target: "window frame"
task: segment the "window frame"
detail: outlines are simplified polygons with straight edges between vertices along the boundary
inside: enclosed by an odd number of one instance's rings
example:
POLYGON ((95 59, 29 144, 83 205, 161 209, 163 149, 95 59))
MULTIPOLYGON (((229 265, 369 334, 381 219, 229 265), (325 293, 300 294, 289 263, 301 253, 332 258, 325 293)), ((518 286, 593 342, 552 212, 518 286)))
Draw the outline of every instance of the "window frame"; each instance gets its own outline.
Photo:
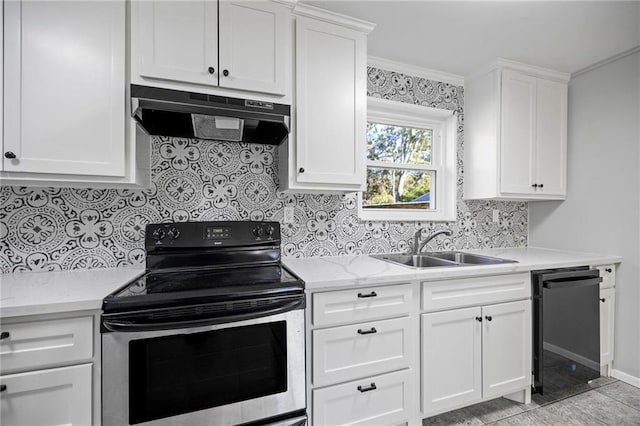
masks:
POLYGON ((457 118, 453 111, 371 97, 367 98, 367 122, 372 122, 405 127, 422 128, 432 128, 431 165, 396 163, 365 160, 365 174, 367 168, 372 167, 376 168, 430 171, 435 172, 435 186, 432 190, 432 196, 430 202, 434 207, 428 210, 393 208, 363 208, 363 192, 358 192, 358 217, 365 220, 400 221, 454 221, 456 216, 457 181, 456 140, 457 118))

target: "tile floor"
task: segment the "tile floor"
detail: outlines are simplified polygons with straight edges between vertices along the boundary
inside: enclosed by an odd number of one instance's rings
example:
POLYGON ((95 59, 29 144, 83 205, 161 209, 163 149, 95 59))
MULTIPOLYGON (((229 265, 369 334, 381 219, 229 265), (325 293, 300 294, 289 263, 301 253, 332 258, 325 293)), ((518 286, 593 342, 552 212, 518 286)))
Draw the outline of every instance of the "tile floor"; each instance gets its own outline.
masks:
POLYGON ((532 395, 532 404, 526 405, 500 398, 428 418, 423 421, 423 426, 437 426, 456 425, 477 426, 490 424, 497 426, 525 425, 546 426, 574 425, 579 426, 604 425, 619 426, 631 425, 636 426, 640 425, 640 389, 611 378, 602 377, 589 384, 574 388, 563 395, 556 395, 553 401, 548 396, 532 395))

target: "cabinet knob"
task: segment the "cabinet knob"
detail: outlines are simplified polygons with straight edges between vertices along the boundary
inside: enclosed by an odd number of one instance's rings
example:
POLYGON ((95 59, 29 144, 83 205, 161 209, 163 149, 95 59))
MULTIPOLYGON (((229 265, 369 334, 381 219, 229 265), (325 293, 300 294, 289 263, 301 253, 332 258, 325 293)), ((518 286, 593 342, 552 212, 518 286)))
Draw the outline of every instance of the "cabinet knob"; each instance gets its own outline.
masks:
POLYGON ((485 316, 485 319, 488 321, 492 321, 492 316, 485 316))
POLYGON ((539 188, 543 188, 543 184, 539 184, 538 186, 539 188))
POLYGON ((210 74, 214 74, 215 72, 215 68, 213 67, 208 67, 208 71, 210 74))
POLYGON ((537 188, 539 186, 537 184, 533 184, 531 185, 533 188, 537 188))
POLYGON ((5 384, 1 384, 3 385, 0 385, 0 392, 3 392, 7 390, 7 386, 5 384))
POLYGON ((0 340, 3 340, 10 337, 10 333, 6 331, 0 333, 0 340))
POLYGON ((604 303, 606 300, 606 298, 600 298, 600 301, 604 303))
POLYGON ((301 167, 300 169, 299 167, 299 173, 304 173, 305 169, 301 167))
POLYGON ((4 155, 6 159, 15 159, 16 157, 15 153, 14 153, 10 151, 6 151, 4 155))
POLYGON ((611 273, 612 271, 612 269, 611 268, 607 268, 604 270, 608 273, 611 273))
POLYGON ((224 71, 223 69, 223 74, 225 77, 229 76, 229 71, 225 69, 224 71))
POLYGON ((475 321, 482 322, 482 317, 478 316, 474 318, 477 320, 475 321))

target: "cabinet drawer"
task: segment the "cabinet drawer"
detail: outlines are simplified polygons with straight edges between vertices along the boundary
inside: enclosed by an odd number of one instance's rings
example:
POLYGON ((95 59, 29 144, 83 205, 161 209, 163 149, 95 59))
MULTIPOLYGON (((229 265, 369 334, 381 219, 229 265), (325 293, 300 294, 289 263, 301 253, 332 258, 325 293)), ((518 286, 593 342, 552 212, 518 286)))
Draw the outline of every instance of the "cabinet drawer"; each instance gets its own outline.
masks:
POLYGON ((529 298, 531 294, 530 273, 481 277, 422 283, 422 310, 427 311, 435 311, 460 307, 481 305, 529 298))
POLYGON ((6 387, 1 396, 1 420, 3 424, 12 425, 90 425, 92 421, 92 364, 85 364, 76 366, 9 375, 0 377, 0 383, 6 387))
POLYGON ((412 286, 407 284, 392 286, 374 287, 313 294, 313 322, 315 326, 348 322, 364 321, 388 316, 407 314, 410 310, 412 295, 412 286))
POLYGON ((409 367, 412 359, 412 344, 410 318, 403 318, 364 323, 313 331, 313 386, 322 386, 343 381, 364 377, 409 367))
POLYGON ((318 426, 329 425, 333 426, 344 425, 374 425, 378 426, 395 425, 407 421, 414 409, 413 404, 415 390, 413 377, 416 373, 412 370, 401 371, 320 389, 313 389, 313 424, 318 426))
POLYGON ((600 275, 603 279, 600 285, 601 289, 615 287, 615 265, 611 265, 605 265, 596 267, 599 271, 600 275))
POLYGON ((0 371, 4 373, 45 367, 58 364, 91 359, 93 355, 93 317, 88 316, 76 318, 8 324, 2 324, 0 331, 9 335, 0 341, 0 358, 1 364, 0 371))

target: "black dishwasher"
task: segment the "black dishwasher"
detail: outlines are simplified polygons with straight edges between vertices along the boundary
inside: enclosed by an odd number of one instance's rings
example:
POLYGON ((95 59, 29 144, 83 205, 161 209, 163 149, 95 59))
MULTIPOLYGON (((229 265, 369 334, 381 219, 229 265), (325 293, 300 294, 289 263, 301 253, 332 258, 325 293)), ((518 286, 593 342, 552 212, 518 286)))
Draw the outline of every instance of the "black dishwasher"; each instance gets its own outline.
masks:
POLYGON ((586 383, 600 376, 600 343, 599 284, 602 280, 597 269, 592 270, 585 266, 570 268, 532 271, 533 309, 533 391, 543 394, 560 394, 568 388, 586 383))

